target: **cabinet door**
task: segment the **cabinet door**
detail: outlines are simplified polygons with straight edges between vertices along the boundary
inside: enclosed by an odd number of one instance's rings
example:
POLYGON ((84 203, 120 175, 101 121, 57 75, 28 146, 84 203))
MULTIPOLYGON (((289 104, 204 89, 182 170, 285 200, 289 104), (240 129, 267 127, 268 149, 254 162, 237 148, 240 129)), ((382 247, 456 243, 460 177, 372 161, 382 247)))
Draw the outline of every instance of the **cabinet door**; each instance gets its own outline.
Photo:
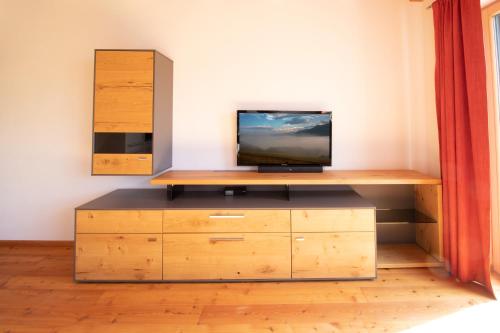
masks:
POLYGON ((75 280, 89 280, 162 280, 162 243, 161 234, 76 234, 75 267, 75 280))
POLYGON ((154 51, 125 51, 97 50, 95 56, 94 126, 94 132, 136 132, 151 133, 153 129, 152 125, 153 119, 153 76, 154 68, 153 61, 154 51))
POLYGON ((152 154, 93 154, 93 174, 97 175, 152 175, 152 154))
POLYGON ((324 209, 296 210, 291 210, 292 226, 292 232, 329 232, 360 231, 375 231, 375 211, 372 207, 371 209, 336 209, 328 210, 324 209))
POLYGON ((160 210, 78 210, 76 213, 76 233, 162 233, 162 216, 163 212, 160 210))
POLYGON ((213 233, 224 232, 259 232, 263 233, 270 232, 290 232, 290 210, 166 210, 164 213, 164 233, 174 233, 193 232, 198 233, 209 232, 213 233))
POLYGON ((164 245, 163 260, 164 280, 209 280, 232 279, 289 279, 291 259, 290 252, 290 233, 221 233, 219 234, 165 234, 163 239, 164 245))
POLYGON ((339 233, 292 233, 292 278, 337 278, 341 279, 354 278, 376 278, 375 265, 375 236, 374 232, 343 232, 339 233))

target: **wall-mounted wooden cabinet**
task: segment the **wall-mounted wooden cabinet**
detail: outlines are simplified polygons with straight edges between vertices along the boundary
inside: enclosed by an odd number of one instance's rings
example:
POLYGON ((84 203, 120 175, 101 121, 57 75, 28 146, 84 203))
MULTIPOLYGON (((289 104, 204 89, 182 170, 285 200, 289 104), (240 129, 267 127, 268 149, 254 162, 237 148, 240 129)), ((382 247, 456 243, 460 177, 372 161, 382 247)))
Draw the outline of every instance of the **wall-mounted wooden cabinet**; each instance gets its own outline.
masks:
POLYGON ((95 50, 95 59, 94 107, 93 126, 93 152, 92 175, 151 175, 171 167, 172 153, 172 103, 173 81, 173 61, 154 50, 95 50))

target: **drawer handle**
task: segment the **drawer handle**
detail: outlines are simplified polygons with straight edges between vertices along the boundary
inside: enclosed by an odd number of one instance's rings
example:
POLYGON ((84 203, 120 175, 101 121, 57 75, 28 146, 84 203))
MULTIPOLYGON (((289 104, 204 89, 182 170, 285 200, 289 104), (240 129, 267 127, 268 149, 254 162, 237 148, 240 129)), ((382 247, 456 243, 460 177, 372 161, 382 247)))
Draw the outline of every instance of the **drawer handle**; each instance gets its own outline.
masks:
POLYGON ((137 160, 142 161, 146 161, 147 159, 147 157, 137 157, 137 160))
POLYGON ((209 218, 212 219, 230 219, 239 218, 243 218, 246 216, 244 215, 210 215, 209 218))
POLYGON ((211 241, 210 242, 228 241, 244 241, 244 237, 212 237, 208 239, 211 241))
POLYGON ((296 237, 295 240, 298 241, 303 241, 306 239, 303 237, 296 237))

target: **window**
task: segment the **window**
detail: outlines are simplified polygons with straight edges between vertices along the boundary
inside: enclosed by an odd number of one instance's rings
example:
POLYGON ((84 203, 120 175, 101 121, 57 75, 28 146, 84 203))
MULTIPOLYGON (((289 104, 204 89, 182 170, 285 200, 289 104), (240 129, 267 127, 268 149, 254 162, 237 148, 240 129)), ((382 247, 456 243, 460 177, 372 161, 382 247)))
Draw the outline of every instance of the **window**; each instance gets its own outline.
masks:
POLYGON ((490 144, 491 178, 492 240, 492 265, 493 270, 500 274, 500 171, 499 131, 500 127, 500 34, 500 1, 498 0, 483 9, 483 24, 487 77, 488 99, 488 113, 490 144))

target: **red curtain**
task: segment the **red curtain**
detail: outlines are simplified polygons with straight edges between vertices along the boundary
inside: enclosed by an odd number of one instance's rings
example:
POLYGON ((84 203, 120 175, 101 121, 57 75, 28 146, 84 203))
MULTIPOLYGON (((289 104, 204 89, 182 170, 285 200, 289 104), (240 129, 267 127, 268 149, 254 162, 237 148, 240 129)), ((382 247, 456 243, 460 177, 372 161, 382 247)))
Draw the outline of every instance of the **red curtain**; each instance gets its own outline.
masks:
POLYGON ((435 81, 436 85, 436 102, 438 121, 442 180, 443 180, 443 220, 444 256, 452 275, 465 282, 474 281, 484 284, 491 292, 490 271, 490 185, 485 60, 481 16, 480 0, 438 0, 432 5, 434 18, 436 59, 435 81))

